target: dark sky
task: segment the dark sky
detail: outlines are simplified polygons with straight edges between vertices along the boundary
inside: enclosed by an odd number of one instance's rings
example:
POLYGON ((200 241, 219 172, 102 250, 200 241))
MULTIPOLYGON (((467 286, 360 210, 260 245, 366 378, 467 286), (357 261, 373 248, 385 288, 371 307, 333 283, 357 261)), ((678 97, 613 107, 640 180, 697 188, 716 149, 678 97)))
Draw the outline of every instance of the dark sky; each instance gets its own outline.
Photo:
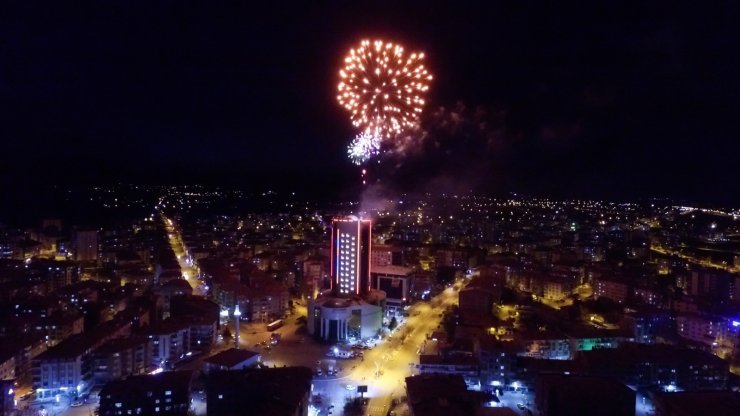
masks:
MULTIPOLYGON (((464 155, 477 155, 478 185, 492 192, 518 191, 557 196, 674 196, 709 199, 737 198, 740 112, 740 28, 737 8, 694 3, 687 9, 669 3, 649 5, 616 2, 592 8, 555 6, 552 2, 342 2, 268 2, 273 8, 240 2, 234 7, 218 2, 21 2, 0 4, 0 172, 7 181, 103 182, 113 180, 146 182, 289 183, 306 187, 310 182, 342 187, 356 180, 356 170, 345 157, 345 147, 354 130, 335 100, 336 73, 346 50, 362 38, 378 36, 403 42, 410 49, 425 50, 434 77, 428 110, 464 105, 473 114, 477 109, 490 115, 500 143, 482 152, 465 148, 464 155)), ((464 162, 425 170, 420 175, 454 177, 464 162)), ((416 173, 408 169, 385 180, 402 182, 416 173)), ((443 157, 460 157, 459 145, 443 157)))

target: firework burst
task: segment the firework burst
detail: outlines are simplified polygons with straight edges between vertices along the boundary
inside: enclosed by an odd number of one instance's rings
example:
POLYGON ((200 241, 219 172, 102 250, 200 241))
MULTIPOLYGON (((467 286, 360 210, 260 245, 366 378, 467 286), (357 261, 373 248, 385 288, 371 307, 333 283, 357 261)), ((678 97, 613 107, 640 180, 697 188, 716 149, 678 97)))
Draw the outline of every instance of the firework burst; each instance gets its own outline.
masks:
POLYGON ((350 114, 352 123, 366 133, 376 137, 381 141, 393 137, 407 128, 415 125, 425 103, 424 97, 432 77, 423 65, 424 53, 406 54, 402 45, 377 40, 373 42, 364 39, 358 47, 350 50, 344 61, 344 66, 339 72, 341 79, 338 85, 338 101, 350 114))
POLYGON ((348 147, 348 155, 354 164, 361 165, 368 161, 372 157, 378 154, 380 150, 380 140, 378 136, 365 132, 357 135, 352 141, 348 147))

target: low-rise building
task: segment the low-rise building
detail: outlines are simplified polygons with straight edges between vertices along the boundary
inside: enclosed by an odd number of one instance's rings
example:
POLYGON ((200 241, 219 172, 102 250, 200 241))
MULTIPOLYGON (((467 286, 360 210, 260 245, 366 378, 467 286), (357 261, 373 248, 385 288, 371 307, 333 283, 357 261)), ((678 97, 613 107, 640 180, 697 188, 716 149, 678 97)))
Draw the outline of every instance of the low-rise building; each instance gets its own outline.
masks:
POLYGON ((151 343, 149 339, 145 337, 133 337, 123 339, 110 341, 103 345, 95 351, 93 359, 93 376, 96 384, 103 384, 126 376, 146 374, 151 366, 151 343))
POLYGON ((620 326, 632 333, 632 337, 636 343, 652 344, 658 341, 659 337, 672 336, 675 331, 675 321, 668 312, 658 310, 650 312, 634 312, 628 313, 623 316, 623 320, 620 326))
POLYGON ((393 265, 389 265, 373 266, 371 270, 371 280, 373 288, 380 290, 386 293, 386 307, 389 311, 393 311, 397 310, 408 301, 410 283, 413 269, 406 267, 393 265))
POLYGON ((560 301, 565 299, 569 293, 566 290, 564 282, 560 279, 549 278, 544 281, 543 288, 543 295, 544 299, 552 301, 560 301))
POLYGON ((476 338, 475 348, 480 364, 480 371, 481 383, 489 385, 495 384, 506 385, 514 376, 516 369, 517 356, 522 348, 518 343, 511 341, 498 341, 495 336, 487 335, 476 338))
POLYGON ((444 374, 459 375, 468 378, 473 378, 478 377, 480 370, 480 361, 475 357, 462 354, 442 354, 432 355, 426 354, 419 356, 419 363, 416 367, 420 374, 444 374))
POLYGON ((239 370, 255 366, 261 359, 261 355, 257 352, 241 349, 231 348, 204 359, 204 373, 208 374, 215 371, 225 370, 223 371, 239 370))
POLYGON ((627 284, 620 281, 600 278, 594 281, 594 297, 598 298, 602 297, 607 298, 619 303, 623 303, 627 298, 629 292, 627 284))
POLYGON ((101 325, 92 332, 75 335, 69 338, 44 352, 33 360, 33 383, 37 400, 44 401, 55 399, 61 394, 73 398, 91 388, 93 376, 93 364, 92 353, 107 341, 111 339, 124 337, 129 335, 131 326, 128 322, 110 321, 101 325))
POLYGON ((382 325, 383 313, 385 300, 383 292, 372 291, 367 298, 339 298, 328 296, 323 296, 309 302, 307 322, 308 333, 324 340, 368 339, 379 335, 382 325))
POLYGON ((209 349, 216 341, 217 337, 217 320, 209 317, 203 317, 199 318, 190 318, 190 346, 193 351, 201 351, 209 349))
POLYGON ((574 353, 578 351, 589 351, 593 349, 613 348, 617 348, 621 343, 634 341, 632 335, 629 331, 618 329, 614 330, 591 327, 577 327, 566 332, 570 342, 570 350, 574 353))
POLYGON ((570 339, 565 335, 560 333, 548 331, 536 331, 534 332, 527 332, 519 335, 515 338, 523 344, 523 350, 519 355, 530 357, 544 359, 558 359, 562 360, 569 359, 572 353, 570 339))
POLYGON ((693 390, 698 389, 722 389, 726 387, 728 379, 728 363, 709 353, 694 349, 688 349, 662 344, 651 345, 631 343, 626 343, 615 349, 597 349, 579 352, 576 359, 589 374, 616 378, 628 384, 640 386, 673 386, 679 389, 693 390))
POLYGON ((185 357, 187 353, 191 351, 191 347, 190 343, 191 337, 191 328, 188 322, 172 319, 167 319, 159 324, 148 327, 143 333, 151 340, 152 347, 151 362, 152 366, 163 368, 170 368, 177 362, 185 357))

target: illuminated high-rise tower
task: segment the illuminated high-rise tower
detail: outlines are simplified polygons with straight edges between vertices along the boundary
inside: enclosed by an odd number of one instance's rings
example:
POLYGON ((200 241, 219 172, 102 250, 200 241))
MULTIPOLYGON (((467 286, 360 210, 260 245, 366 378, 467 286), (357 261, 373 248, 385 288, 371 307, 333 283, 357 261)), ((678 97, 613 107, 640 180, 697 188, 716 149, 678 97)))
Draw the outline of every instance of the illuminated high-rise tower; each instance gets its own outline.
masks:
POLYGON ((385 292, 371 289, 371 221, 351 216, 333 219, 331 230, 331 293, 325 292, 310 301, 308 307, 307 329, 310 334, 322 339, 338 341, 367 339, 378 336, 381 330, 386 296, 385 292))
POLYGON ((332 225, 331 250, 331 277, 334 296, 341 297, 349 297, 366 294, 370 291, 371 223, 370 219, 360 219, 356 217, 334 218, 332 225))

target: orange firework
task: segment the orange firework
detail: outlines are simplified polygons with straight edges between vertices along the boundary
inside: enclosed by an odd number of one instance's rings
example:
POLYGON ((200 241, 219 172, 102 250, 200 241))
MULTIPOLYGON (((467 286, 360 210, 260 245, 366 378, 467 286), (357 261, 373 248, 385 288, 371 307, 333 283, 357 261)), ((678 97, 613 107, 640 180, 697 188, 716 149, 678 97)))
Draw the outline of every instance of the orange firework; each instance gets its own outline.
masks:
POLYGON ((344 61, 345 65, 339 72, 341 79, 338 85, 338 102, 349 111, 352 123, 368 134, 376 136, 382 140, 389 138, 416 124, 425 102, 423 97, 427 90, 432 77, 423 65, 424 53, 405 54, 404 48, 400 45, 378 40, 371 42, 363 39, 359 47, 350 50, 344 61))

